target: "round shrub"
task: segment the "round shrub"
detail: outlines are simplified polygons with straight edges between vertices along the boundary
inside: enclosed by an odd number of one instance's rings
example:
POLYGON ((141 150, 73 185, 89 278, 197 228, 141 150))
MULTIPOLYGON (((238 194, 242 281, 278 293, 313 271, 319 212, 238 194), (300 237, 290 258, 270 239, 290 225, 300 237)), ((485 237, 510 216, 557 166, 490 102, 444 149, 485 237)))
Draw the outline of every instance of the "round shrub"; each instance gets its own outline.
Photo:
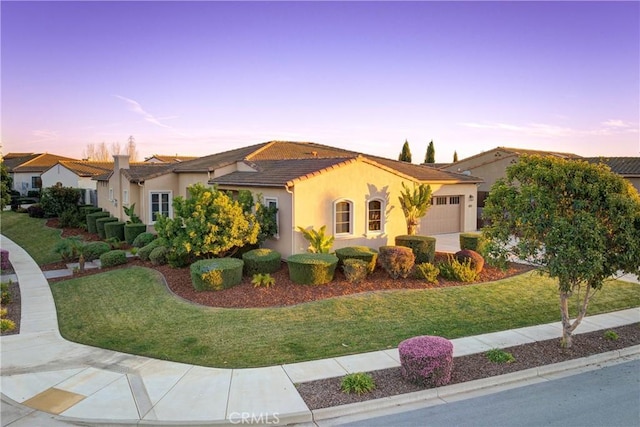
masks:
POLYGON ((352 258, 348 258, 344 260, 342 268, 346 278, 348 282, 353 283, 357 283, 363 281, 367 276, 370 268, 369 264, 365 261, 361 259, 352 258))
POLYGON ((411 248, 415 256, 415 263, 422 263, 426 262, 433 263, 435 258, 436 242, 435 237, 415 235, 402 235, 395 238, 395 244, 398 246, 403 246, 411 248))
POLYGON ((35 218, 44 218, 46 214, 45 210, 44 210, 40 204, 34 204, 30 206, 26 209, 26 210, 29 216, 35 218))
POLYGON ((451 379, 451 375, 453 364, 453 344, 448 340, 444 338, 436 336, 417 336, 401 342, 398 347, 401 365, 401 374, 407 380, 418 385, 435 387, 447 385, 451 379))
POLYGON ((357 259, 365 261, 368 265, 369 273, 372 273, 375 269, 377 261, 378 255, 378 251, 368 247, 364 246, 353 246, 349 247, 341 248, 335 251, 336 256, 339 258, 339 265, 343 265, 344 261, 347 259, 357 259))
POLYGON ((270 249, 263 248, 259 249, 253 249, 241 255, 244 262, 244 273, 249 276, 253 276, 255 274, 273 273, 277 271, 281 268, 281 254, 278 252, 270 249))
POLYGON ((394 279, 401 277, 404 278, 408 277, 412 269, 415 262, 415 256, 411 248, 403 246, 381 246, 379 249, 380 253, 379 258, 379 262, 383 269, 394 279))
POLYGON ((144 232, 139 234, 135 237, 133 241, 132 246, 139 248, 141 248, 147 245, 153 241, 157 238, 157 235, 148 232, 144 232))
POLYGON ((106 239, 106 235, 104 227, 105 223, 110 222, 117 222, 118 220, 117 218, 108 216, 110 217, 103 217, 96 219, 96 227, 97 233, 101 239, 106 239))
POLYGON ((8 270, 12 267, 9 260, 9 251, 4 249, 0 249, 0 270, 8 270))
POLYGON ((137 237, 138 236, 146 231, 146 224, 140 223, 127 223, 124 228, 124 239, 128 244, 132 245, 137 237))
POLYGON ((107 212, 98 211, 98 212, 91 213, 86 215, 87 231, 90 233, 96 234, 97 233, 97 229, 96 222, 98 218, 110 217, 110 214, 107 212))
POLYGON ((112 222, 104 223, 104 227, 106 239, 111 239, 115 238, 119 241, 124 241, 124 228, 126 223, 121 221, 116 221, 112 222))
POLYGON ((421 264, 416 264, 415 273, 416 278, 426 281, 428 283, 437 283, 438 279, 437 278, 441 270, 436 266, 430 263, 419 263, 421 264))
POLYGON ((163 265, 167 263, 167 256, 170 250, 166 246, 160 245, 155 248, 150 252, 149 256, 149 260, 155 265, 163 265))
POLYGON ((92 261, 96 259, 99 259, 101 255, 112 250, 109 244, 105 242, 101 242, 95 241, 97 242, 90 242, 85 244, 84 251, 85 261, 92 261))
POLYGON ((154 249, 162 244, 161 240, 157 239, 156 239, 151 241, 151 242, 139 249, 138 253, 137 253, 140 259, 144 261, 149 261, 149 258, 150 254, 153 250, 154 249))
POLYGON ((197 291, 214 290, 222 290, 237 285, 242 281, 243 261, 236 258, 219 258, 217 259, 209 259, 197 261, 190 266, 190 272, 193 286, 197 291))
POLYGON ((310 253, 299 254, 291 255, 287 260, 289 271, 290 279, 297 284, 306 284, 317 285, 329 283, 333 278, 338 261, 337 256, 330 254, 310 253))
POLYGON ((484 249, 486 243, 484 238, 481 233, 461 233, 459 236, 460 249, 463 250, 467 249, 482 253, 484 249))
POLYGON ((455 253, 455 257, 459 262, 464 263, 470 260, 471 265, 474 269, 476 273, 480 273, 482 270, 485 262, 483 257, 477 252, 473 250, 468 249, 464 249, 455 253))
POLYGON ((103 268, 115 266, 125 264, 127 263, 126 254, 124 250, 112 250, 105 253, 100 256, 100 261, 103 268))

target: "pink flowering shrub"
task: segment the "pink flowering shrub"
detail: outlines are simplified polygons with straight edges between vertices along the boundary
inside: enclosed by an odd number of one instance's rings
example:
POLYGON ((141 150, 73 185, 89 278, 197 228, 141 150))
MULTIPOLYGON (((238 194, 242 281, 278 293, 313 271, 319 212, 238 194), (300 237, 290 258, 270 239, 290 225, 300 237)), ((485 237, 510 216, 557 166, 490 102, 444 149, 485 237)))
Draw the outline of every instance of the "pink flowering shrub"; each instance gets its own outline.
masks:
POLYGON ((11 265, 9 261, 9 251, 2 249, 0 249, 0 270, 7 270, 11 269, 11 265))
POLYGON ((453 344, 448 340, 444 338, 436 336, 417 336, 401 342, 398 347, 401 365, 401 373, 406 380, 419 385, 436 387, 448 384, 451 378, 451 374, 453 365, 453 344))

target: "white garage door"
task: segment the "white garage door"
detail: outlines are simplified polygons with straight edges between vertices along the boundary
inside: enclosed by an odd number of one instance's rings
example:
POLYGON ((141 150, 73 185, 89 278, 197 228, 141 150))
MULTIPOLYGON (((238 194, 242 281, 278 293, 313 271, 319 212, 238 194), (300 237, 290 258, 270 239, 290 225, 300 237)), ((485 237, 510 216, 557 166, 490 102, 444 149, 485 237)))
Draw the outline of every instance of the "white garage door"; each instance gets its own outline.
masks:
POLYGON ((435 196, 432 201, 432 205, 425 216, 421 221, 420 234, 425 235, 452 233, 462 231, 461 223, 462 215, 461 211, 462 207, 463 196, 435 196))

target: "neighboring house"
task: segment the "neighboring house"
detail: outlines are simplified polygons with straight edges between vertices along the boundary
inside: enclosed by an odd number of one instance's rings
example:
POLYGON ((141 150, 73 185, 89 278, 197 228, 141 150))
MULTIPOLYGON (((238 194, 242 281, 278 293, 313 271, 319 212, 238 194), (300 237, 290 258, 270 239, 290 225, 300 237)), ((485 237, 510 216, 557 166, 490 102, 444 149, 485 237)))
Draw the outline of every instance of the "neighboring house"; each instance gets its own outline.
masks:
POLYGON ((185 197, 189 186, 195 183, 214 185, 221 189, 234 191, 244 189, 260 194, 265 202, 278 207, 278 236, 264 245, 277 250, 284 256, 305 251, 308 245, 297 227, 317 229, 324 225, 335 238, 334 248, 358 245, 365 245, 376 248, 382 245, 394 244, 394 236, 406 234, 406 222, 398 200, 403 183, 412 186, 412 182, 429 184, 433 191, 433 205, 420 225, 419 234, 434 234, 476 230, 476 214, 477 186, 482 180, 471 176, 443 171, 423 166, 368 155, 313 143, 272 141, 183 162, 166 164, 129 164, 127 156, 114 156, 114 171, 98 177, 98 204, 119 218, 126 219, 122 207, 136 202, 136 214, 151 227, 157 214, 173 216, 172 201, 177 196, 185 197))
POLYGON ((159 155, 155 154, 147 158, 145 158, 144 162, 149 163, 175 163, 187 161, 197 159, 197 157, 191 156, 182 156, 174 155, 176 156, 166 155, 159 155))
POLYGON ((640 157, 592 157, 582 159, 592 163, 603 163, 610 167, 612 171, 620 175, 631 182, 631 183, 640 194, 640 157))
POLYGON ((73 161, 61 160, 41 174, 42 188, 53 187, 59 183, 64 187, 70 187, 84 190, 83 202, 87 204, 97 204, 97 181, 92 178, 107 173, 113 170, 113 162, 73 161))
POLYGON ((30 191, 42 189, 41 174, 61 160, 68 160, 72 161, 77 159, 46 153, 9 153, 3 157, 3 161, 6 166, 9 173, 13 180, 13 189, 21 193, 22 195, 26 195, 30 191))

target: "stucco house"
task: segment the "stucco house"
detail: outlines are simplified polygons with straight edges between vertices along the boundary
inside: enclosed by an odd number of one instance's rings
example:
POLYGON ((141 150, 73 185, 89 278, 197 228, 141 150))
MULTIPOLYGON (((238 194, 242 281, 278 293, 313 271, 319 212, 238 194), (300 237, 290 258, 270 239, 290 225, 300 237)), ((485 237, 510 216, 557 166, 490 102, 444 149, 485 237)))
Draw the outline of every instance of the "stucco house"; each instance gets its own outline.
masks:
POLYGON ((92 177, 107 173, 113 170, 113 162, 74 161, 64 160, 60 160, 41 174, 42 189, 54 186, 58 183, 65 187, 70 187, 84 190, 83 202, 87 204, 97 204, 97 182, 92 177))
POLYGON ((136 212, 151 231, 156 214, 173 216, 172 201, 175 196, 186 196, 188 186, 197 183, 214 185, 223 190, 248 190, 261 195, 267 204, 278 206, 278 236, 264 244, 285 256, 306 251, 308 244, 296 227, 313 227, 317 229, 324 225, 335 238, 334 248, 357 245, 365 245, 376 248, 382 245, 393 244, 396 235, 406 234, 406 223, 397 199, 404 183, 410 186, 412 182, 429 184, 433 192, 433 205, 419 227, 419 233, 431 235, 452 232, 476 230, 476 207, 478 178, 318 144, 302 142, 271 141, 183 162, 170 164, 129 164, 127 156, 114 156, 114 171, 98 177, 98 204, 118 218, 127 219, 121 206, 136 203, 136 212))
POLYGON ((6 167, 10 177, 13 179, 13 190, 20 192, 23 196, 30 191, 38 190, 42 187, 41 174, 61 160, 78 160, 72 158, 46 153, 7 153, 2 160, 6 167))
POLYGON ((614 172, 620 175, 629 181, 636 189, 640 194, 640 157, 591 157, 587 158, 583 158, 583 160, 593 163, 602 163, 607 165, 614 172))

